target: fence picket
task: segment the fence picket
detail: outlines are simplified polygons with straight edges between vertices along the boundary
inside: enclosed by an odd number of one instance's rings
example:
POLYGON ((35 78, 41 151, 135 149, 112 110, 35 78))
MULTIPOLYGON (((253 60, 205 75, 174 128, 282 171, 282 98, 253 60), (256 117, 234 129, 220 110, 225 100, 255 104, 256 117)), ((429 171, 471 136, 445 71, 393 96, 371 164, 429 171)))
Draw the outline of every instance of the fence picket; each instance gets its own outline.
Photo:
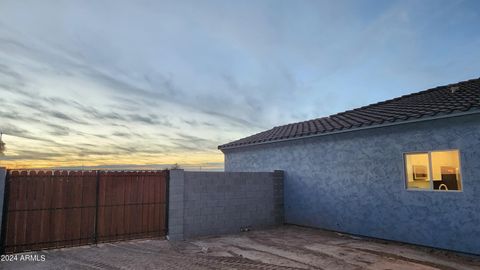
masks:
POLYGON ((166 173, 162 172, 143 171, 139 172, 91 171, 16 171, 8 171, 7 184, 7 201, 5 217, 5 235, 3 243, 3 249, 5 253, 11 253, 53 248, 75 246, 96 243, 95 234, 99 242, 117 241, 127 239, 164 236, 166 231, 165 225, 166 215, 166 173))

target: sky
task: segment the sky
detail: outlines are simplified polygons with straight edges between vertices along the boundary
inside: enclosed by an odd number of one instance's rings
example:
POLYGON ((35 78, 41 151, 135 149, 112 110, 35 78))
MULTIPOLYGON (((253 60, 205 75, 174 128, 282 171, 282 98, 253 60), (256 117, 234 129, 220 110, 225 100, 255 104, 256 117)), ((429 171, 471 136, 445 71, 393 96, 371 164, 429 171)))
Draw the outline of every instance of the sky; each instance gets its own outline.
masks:
POLYGON ((6 147, 4 155, 0 157, 0 166, 15 168, 71 167, 76 168, 160 168, 176 163, 185 168, 207 170, 222 170, 223 156, 217 146, 279 125, 321 117, 436 86, 480 77, 480 2, 451 0, 397 1, 262 1, 120 1, 52 1, 0 0, 0 127, 6 147))

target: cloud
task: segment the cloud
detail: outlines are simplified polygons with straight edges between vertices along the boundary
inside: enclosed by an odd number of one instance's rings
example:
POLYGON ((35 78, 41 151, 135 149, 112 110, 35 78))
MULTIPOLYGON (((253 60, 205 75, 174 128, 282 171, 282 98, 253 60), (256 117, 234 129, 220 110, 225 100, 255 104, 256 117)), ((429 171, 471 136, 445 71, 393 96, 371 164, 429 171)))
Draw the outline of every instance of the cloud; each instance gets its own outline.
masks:
POLYGON ((394 1, 336 2, 314 1, 310 2, 274 1, 247 2, 189 1, 176 2, 124 1, 45 3, 18 1, 4 1, 0 11, 0 130, 5 131, 8 147, 7 156, 29 158, 35 155, 24 150, 37 151, 40 158, 61 164, 87 161, 133 164, 127 158, 136 162, 158 164, 158 160, 173 163, 187 160, 202 163, 223 160, 215 146, 278 125, 322 116, 440 84, 478 77, 480 51, 478 35, 478 5, 461 1, 438 4, 431 2, 394 1), (36 12, 26 14, 27 9, 36 12))
POLYGON ((132 134, 125 132, 113 132, 112 135, 115 136, 120 137, 131 138, 132 134))
POLYGON ((45 113, 49 115, 54 118, 55 118, 72 122, 83 124, 85 124, 85 122, 80 121, 73 118, 69 116, 64 113, 57 111, 53 111, 47 110, 42 112, 45 113))
MULTIPOLYGON (((6 122, 7 123, 3 122, 1 127, 1 131, 4 135, 23 138, 32 140, 37 141, 52 142, 51 140, 43 138, 42 137, 33 135, 33 133, 29 131, 16 126, 16 125, 6 122)), ((6 137, 4 141, 7 141, 6 137)))
POLYGON ((156 116, 151 114, 147 115, 131 114, 132 115, 128 115, 130 120, 136 122, 142 122, 146 124, 155 125, 159 125, 171 127, 173 126, 169 121, 165 119, 161 120, 156 116))
POLYGON ((48 123, 45 125, 48 126, 50 130, 49 133, 50 135, 55 136, 66 136, 70 135, 70 130, 68 127, 54 124, 48 123))
POLYGON ((27 150, 22 150, 16 155, 7 155, 3 157, 2 156, 2 160, 10 161, 29 160, 50 160, 61 157, 65 156, 61 153, 44 152, 27 150))

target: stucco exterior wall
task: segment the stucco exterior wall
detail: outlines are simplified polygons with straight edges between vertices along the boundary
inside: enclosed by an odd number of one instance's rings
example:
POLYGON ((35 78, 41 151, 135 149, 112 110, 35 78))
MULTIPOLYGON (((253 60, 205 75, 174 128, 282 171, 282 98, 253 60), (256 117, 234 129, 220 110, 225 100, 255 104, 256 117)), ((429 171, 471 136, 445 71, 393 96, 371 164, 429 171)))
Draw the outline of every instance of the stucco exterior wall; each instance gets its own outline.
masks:
POLYGON ((401 125, 298 140, 225 150, 225 171, 269 171, 277 169, 285 171, 284 189, 285 205, 285 218, 287 223, 316 227, 355 234, 471 253, 480 254, 480 115, 469 115, 460 117, 401 125), (407 152, 460 149, 463 191, 457 192, 419 191, 406 190, 405 185, 403 153, 407 152))

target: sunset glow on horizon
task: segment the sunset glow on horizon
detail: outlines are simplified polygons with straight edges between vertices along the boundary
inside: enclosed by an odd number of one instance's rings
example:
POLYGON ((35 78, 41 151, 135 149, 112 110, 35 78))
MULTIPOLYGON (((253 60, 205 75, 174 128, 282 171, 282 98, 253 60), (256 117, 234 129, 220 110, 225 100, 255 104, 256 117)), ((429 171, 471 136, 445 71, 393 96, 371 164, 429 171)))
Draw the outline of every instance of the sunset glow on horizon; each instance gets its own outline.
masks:
POLYGON ((5 155, 0 156, 0 167, 17 168, 47 168, 56 167, 77 168, 162 169, 177 163, 186 169, 223 170, 223 155, 216 146, 280 125, 324 116, 443 84, 479 77, 480 41, 476 28, 480 23, 478 2, 446 1, 439 5, 437 1, 289 1, 200 1, 71 1, 48 3, 36 1, 2 1, 0 7, 0 127, 6 147, 5 155))

